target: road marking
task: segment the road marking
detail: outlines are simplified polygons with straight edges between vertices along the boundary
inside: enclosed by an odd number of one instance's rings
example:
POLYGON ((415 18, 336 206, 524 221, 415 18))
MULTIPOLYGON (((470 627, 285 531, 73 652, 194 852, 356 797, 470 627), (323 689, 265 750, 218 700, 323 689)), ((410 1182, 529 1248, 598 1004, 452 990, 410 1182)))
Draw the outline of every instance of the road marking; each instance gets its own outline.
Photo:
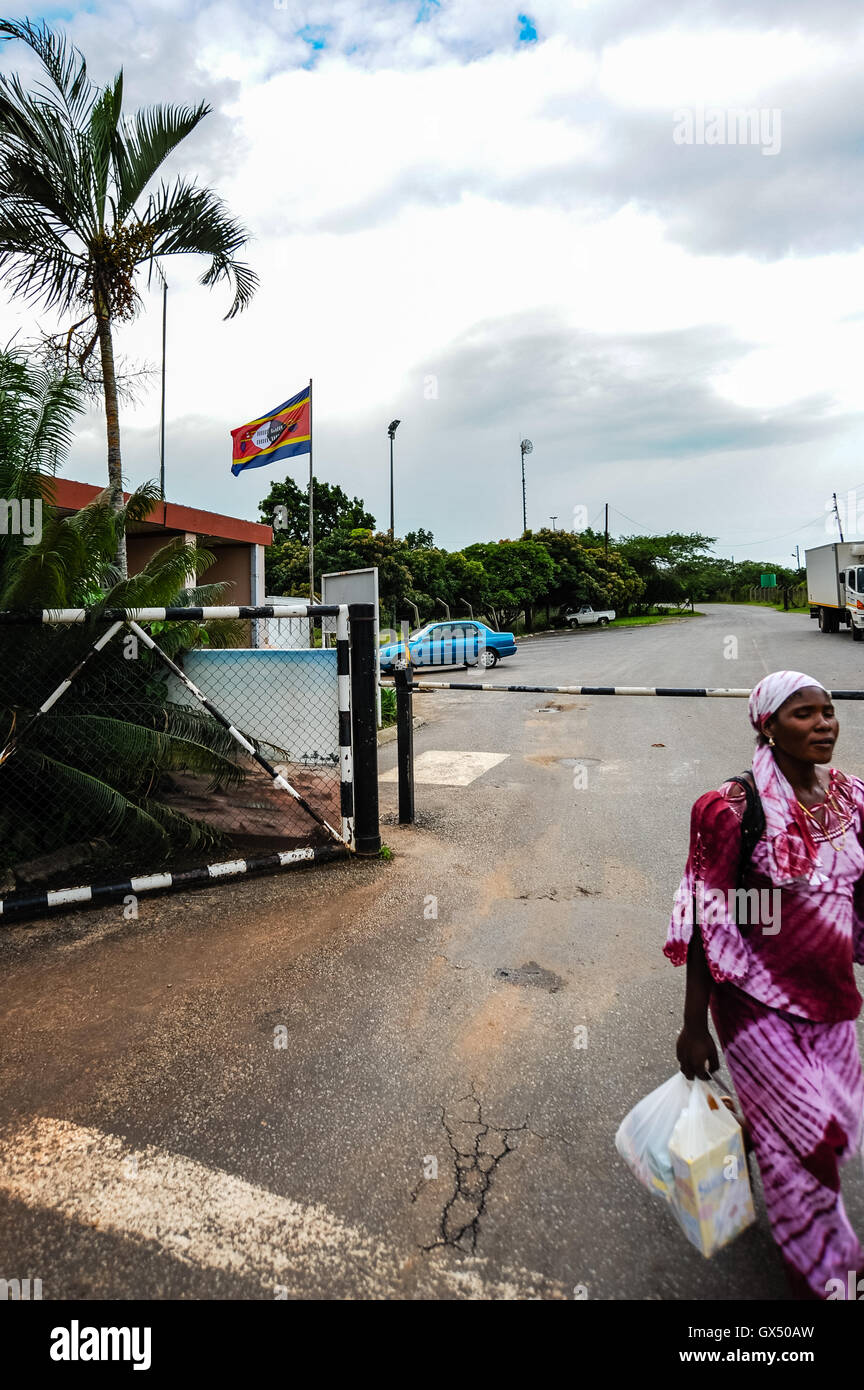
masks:
MULTIPOLYGON (((448 786, 466 786, 511 755, 475 751, 425 750, 414 759, 414 783, 448 786)), ((391 783, 398 781, 398 767, 381 774, 379 781, 391 783)))
POLYGON ((345 1222, 322 1205, 305 1205, 184 1156, 151 1146, 136 1150, 116 1136, 58 1119, 37 1117, 12 1133, 5 1132, 0 1165, 0 1190, 33 1208, 54 1212, 92 1229, 156 1246, 170 1258, 205 1269, 217 1270, 262 1284, 262 1296, 385 1299, 397 1297, 488 1299, 560 1299, 569 1296, 559 1281, 521 1269, 502 1268, 491 1274, 484 1259, 434 1252, 422 1260, 410 1245, 402 1255, 361 1227, 345 1222))

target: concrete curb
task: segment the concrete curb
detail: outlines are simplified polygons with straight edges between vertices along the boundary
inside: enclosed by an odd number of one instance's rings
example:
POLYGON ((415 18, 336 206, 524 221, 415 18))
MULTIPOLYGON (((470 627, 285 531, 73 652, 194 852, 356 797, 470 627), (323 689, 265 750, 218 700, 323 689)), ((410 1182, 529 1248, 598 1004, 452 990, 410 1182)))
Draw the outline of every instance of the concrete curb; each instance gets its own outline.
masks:
MULTIPOLYGON (((396 740, 398 732, 396 724, 378 732, 378 746, 380 747, 390 743, 396 740)), ((424 718, 415 715, 413 719, 413 724, 414 730, 421 727, 427 722, 424 718)))

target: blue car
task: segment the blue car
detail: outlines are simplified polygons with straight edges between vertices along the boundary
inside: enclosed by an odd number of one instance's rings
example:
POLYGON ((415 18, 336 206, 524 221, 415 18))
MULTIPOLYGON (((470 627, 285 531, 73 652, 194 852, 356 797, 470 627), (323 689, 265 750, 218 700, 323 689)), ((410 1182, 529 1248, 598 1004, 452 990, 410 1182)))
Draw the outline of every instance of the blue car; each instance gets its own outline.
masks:
MULTIPOLYGON (((480 622, 466 619, 428 624, 410 635, 408 641, 411 661, 414 666, 464 665, 491 668, 502 658, 516 653, 517 647, 513 634, 497 632, 480 622)), ((391 672, 395 669, 403 669, 406 664, 405 646, 403 641, 380 647, 380 663, 382 672, 391 672)))

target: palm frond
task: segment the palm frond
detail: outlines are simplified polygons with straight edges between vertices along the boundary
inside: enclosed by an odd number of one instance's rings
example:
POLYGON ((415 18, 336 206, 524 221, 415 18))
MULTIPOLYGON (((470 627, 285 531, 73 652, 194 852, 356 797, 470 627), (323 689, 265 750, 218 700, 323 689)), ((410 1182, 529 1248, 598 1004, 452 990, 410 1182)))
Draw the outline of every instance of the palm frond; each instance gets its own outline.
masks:
POLYGON ((122 838, 124 834, 133 833, 137 837, 167 841, 166 831, 158 819, 105 781, 84 771, 79 767, 63 762, 38 749, 30 754, 37 763, 39 774, 64 787, 66 794, 71 796, 76 807, 76 814, 87 829, 97 826, 106 837, 122 838))
POLYGON ((87 165, 91 174, 92 183, 91 194, 96 211, 96 220, 101 229, 105 224, 105 212, 112 155, 122 111, 123 77, 122 71, 116 76, 113 86, 106 86, 93 106, 91 114, 87 141, 84 146, 87 165))
POLYGON ((246 264, 237 260, 235 253, 248 243, 249 233, 243 225, 229 214, 224 203, 212 190, 200 188, 179 176, 171 187, 162 184, 158 193, 151 194, 141 221, 154 233, 153 256, 198 253, 212 257, 210 265, 200 278, 199 283, 208 286, 224 281, 233 286, 234 299, 225 319, 231 319, 249 303, 259 283, 256 273, 246 264))
POLYGON ((224 837, 206 822, 198 821, 149 797, 133 799, 102 780, 42 752, 28 750, 27 757, 34 769, 34 775, 48 782, 54 795, 70 798, 76 809, 76 827, 86 834, 97 833, 120 844, 155 843, 166 848, 172 843, 187 847, 214 845, 224 837))
POLYGON ((186 587, 188 576, 207 568, 215 562, 215 555, 201 547, 187 544, 178 536, 155 553, 140 572, 120 582, 106 595, 102 607, 113 608, 162 607, 171 605, 175 599, 186 587))
POLYGON ((124 222, 164 161, 212 109, 209 104, 202 102, 195 106, 156 106, 140 110, 130 119, 117 128, 112 145, 112 157, 116 196, 114 215, 116 223, 124 222))
POLYGON ((51 83, 47 89, 43 89, 43 99, 63 112, 73 124, 87 116, 96 90, 87 73, 86 61, 79 49, 68 44, 64 36, 51 31, 46 23, 34 24, 27 18, 22 21, 0 20, 0 41, 18 40, 24 42, 42 62, 51 83))
POLYGON ((127 522, 140 522, 146 520, 152 510, 161 500, 161 494, 159 486, 155 481, 147 481, 139 486, 129 497, 124 509, 127 522))
POLYGON ((80 712, 72 714, 57 713, 45 718, 39 732, 40 743, 51 746, 58 740, 66 755, 84 754, 106 769, 119 769, 134 769, 136 779, 146 784, 155 772, 188 771, 209 775, 212 788, 241 785, 245 780, 245 772, 235 759, 236 745, 212 717, 187 721, 182 734, 177 719, 163 730, 115 716, 80 712), (206 740, 211 727, 221 731, 224 750, 220 752, 206 740))
POLYGON ((65 242, 62 227, 58 227, 54 218, 12 184, 0 164, 0 274, 14 297, 32 302, 38 300, 48 308, 65 314, 79 303, 86 280, 87 267, 85 257, 65 242))
POLYGON ((55 473, 59 462, 69 453, 74 435, 73 426, 83 407, 83 388, 79 375, 70 373, 59 377, 43 368, 33 372, 33 383, 36 400, 36 412, 32 422, 32 431, 28 445, 27 464, 41 472, 55 473))

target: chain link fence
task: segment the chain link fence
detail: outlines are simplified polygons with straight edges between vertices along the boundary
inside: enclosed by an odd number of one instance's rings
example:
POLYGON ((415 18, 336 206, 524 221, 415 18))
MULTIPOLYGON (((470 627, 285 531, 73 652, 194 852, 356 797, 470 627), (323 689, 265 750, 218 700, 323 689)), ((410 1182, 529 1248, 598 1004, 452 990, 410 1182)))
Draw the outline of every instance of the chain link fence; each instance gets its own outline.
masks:
POLYGON ((96 622, 0 622, 0 895, 43 894, 72 885, 123 880, 154 873, 181 876, 196 867, 280 857, 283 863, 302 852, 353 846, 353 797, 347 609, 336 647, 285 650, 252 645, 251 621, 238 610, 160 610, 160 616, 122 615, 96 622))

